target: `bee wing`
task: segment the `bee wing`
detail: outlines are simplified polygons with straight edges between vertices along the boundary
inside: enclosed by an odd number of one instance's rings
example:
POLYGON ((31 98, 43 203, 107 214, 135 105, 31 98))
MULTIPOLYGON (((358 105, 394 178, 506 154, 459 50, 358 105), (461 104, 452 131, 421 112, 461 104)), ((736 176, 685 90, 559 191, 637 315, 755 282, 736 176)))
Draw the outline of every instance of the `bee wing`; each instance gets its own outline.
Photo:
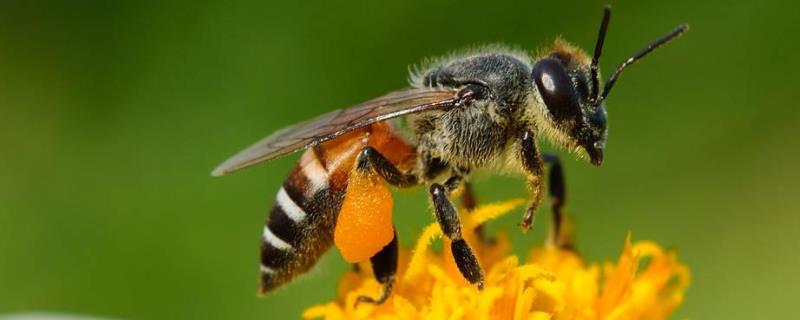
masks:
POLYGON ((424 89, 411 88, 403 90, 396 91, 349 108, 336 110, 308 121, 284 128, 264 138, 230 158, 221 164, 212 172, 212 176, 220 176, 235 171, 303 149, 308 148, 358 128, 399 116, 431 110, 444 109, 454 106, 455 100, 455 91, 438 89, 424 89))

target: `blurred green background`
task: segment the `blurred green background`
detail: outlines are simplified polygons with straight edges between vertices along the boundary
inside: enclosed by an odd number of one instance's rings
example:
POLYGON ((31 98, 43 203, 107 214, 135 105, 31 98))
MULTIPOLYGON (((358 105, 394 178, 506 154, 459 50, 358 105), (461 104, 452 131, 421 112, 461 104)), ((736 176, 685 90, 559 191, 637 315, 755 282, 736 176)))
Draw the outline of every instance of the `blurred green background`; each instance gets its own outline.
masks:
MULTIPOLYGON (((333 250, 313 273, 263 299, 257 298, 257 257, 262 225, 277 188, 298 156, 291 156, 224 178, 210 178, 209 171, 229 155, 273 130, 335 108, 349 105, 404 86, 408 66, 426 58, 475 44, 502 42, 535 51, 559 34, 585 49, 593 47, 603 2, 386 1, 277 3, 228 1, 220 4, 124 1, 3 1, 0 5, 0 313, 42 310, 133 319, 296 319, 304 307, 331 299, 339 274, 347 267, 333 250)), ((794 316, 800 285, 798 173, 798 38, 797 7, 793 1, 660 1, 616 1, 601 66, 607 72, 626 56, 683 21, 693 26, 687 35, 628 70, 609 99, 610 138, 604 165, 598 169, 567 155, 568 209, 578 222, 579 248, 590 260, 616 259, 626 232, 676 248, 695 278, 677 318, 709 319, 784 318, 794 316)), ((410 246, 419 230, 433 220, 423 192, 399 192, 395 214, 402 245, 410 246)), ((525 195, 523 181, 482 175, 476 185, 482 202, 525 195)), ((545 225, 524 236, 515 230, 521 212, 492 223, 493 228, 511 229, 518 251, 543 240, 545 225)))

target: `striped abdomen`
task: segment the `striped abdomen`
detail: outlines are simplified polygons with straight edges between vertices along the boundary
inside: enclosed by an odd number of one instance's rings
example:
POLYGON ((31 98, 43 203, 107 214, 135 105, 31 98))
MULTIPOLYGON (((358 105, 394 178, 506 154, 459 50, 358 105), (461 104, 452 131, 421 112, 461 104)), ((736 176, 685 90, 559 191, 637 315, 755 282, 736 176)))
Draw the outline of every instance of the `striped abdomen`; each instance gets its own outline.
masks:
POLYGON ((337 215, 342 205, 349 175, 359 151, 368 145, 370 128, 364 128, 306 150, 299 162, 293 169, 279 191, 264 229, 261 248, 261 292, 266 292, 287 282, 310 269, 323 253, 327 251, 332 244, 337 215))
POLYGON ((261 251, 261 291, 264 293, 289 281, 296 276, 309 270, 317 260, 331 246, 336 216, 341 206, 345 189, 331 185, 330 173, 317 154, 318 147, 306 151, 300 162, 292 171, 279 190, 263 232, 261 251))
POLYGON ((307 150, 293 169, 279 191, 264 229, 261 248, 261 292, 265 293, 289 281, 312 268, 315 263, 330 247, 333 241, 337 218, 343 203, 350 175, 359 152, 367 146, 373 146, 393 162, 409 164, 414 156, 414 149, 409 146, 400 138, 394 135, 392 130, 387 124, 379 123, 341 136, 307 150))

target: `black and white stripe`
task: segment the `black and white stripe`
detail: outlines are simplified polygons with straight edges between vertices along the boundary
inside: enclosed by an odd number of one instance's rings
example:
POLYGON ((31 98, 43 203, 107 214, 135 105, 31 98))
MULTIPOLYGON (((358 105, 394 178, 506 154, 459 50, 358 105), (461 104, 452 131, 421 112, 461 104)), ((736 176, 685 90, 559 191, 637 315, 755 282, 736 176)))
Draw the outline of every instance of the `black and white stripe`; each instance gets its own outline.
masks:
POLYGON ((307 151, 277 193, 275 201, 263 230, 260 269, 262 286, 261 291, 266 292, 279 286, 311 268, 320 255, 326 251, 332 241, 333 226, 336 214, 341 204, 340 197, 331 192, 329 184, 329 175, 323 163, 311 149, 307 151))
POLYGON ((280 269, 285 259, 280 259, 290 256, 297 246, 301 245, 302 233, 308 215, 304 209, 298 203, 308 202, 293 200, 299 196, 290 196, 286 185, 291 189, 297 189, 287 183, 287 184, 280 189, 276 197, 276 201, 271 210, 267 224, 264 226, 262 240, 262 266, 272 267, 280 269))
POLYGON ((305 211, 289 196, 284 187, 283 187, 278 191, 276 202, 277 206, 281 209, 283 213, 287 216, 293 221, 298 224, 303 222, 307 215, 305 211))
POLYGON ((305 195, 310 198, 314 196, 317 192, 321 191, 329 187, 330 176, 314 148, 312 148, 303 155, 300 161, 300 165, 302 168, 302 172, 308 182, 308 187, 305 195))

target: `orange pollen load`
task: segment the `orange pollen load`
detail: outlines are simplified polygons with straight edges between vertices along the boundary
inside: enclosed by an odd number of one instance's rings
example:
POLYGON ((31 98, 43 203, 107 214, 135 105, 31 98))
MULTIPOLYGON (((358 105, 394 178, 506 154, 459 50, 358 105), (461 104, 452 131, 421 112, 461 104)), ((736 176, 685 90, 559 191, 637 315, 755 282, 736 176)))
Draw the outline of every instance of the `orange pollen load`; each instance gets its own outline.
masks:
POLYGON ((344 201, 338 216, 334 233, 334 242, 345 260, 350 263, 354 263, 366 260, 378 252, 390 242, 394 236, 394 230, 392 220, 392 214, 393 200, 390 192, 379 176, 354 172, 350 177, 344 201))

